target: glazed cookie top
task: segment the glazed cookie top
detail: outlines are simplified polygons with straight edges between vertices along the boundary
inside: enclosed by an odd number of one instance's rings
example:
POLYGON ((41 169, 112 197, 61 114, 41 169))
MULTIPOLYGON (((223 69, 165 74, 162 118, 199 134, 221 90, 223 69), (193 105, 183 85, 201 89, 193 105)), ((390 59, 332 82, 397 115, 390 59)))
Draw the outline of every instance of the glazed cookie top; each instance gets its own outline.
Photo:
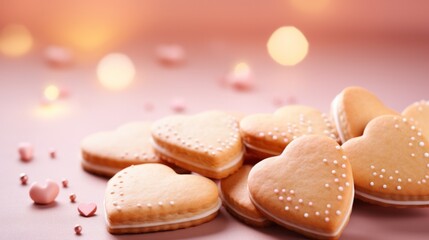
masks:
MULTIPOLYGON (((387 115, 378 117, 371 121, 365 129, 363 136, 352 139, 347 142, 342 146, 350 157, 350 161, 353 167, 353 173, 355 180, 356 190, 382 198, 401 201, 402 200, 417 200, 421 197, 426 197, 429 201, 429 143, 423 135, 420 129, 416 126, 412 120, 404 117, 387 115)), ((387 199, 385 203, 390 203, 387 199)))
POLYGON ((283 153, 279 156, 269 158, 255 165, 249 174, 248 185, 252 200, 260 210, 271 216, 278 222, 318 235, 336 237, 344 227, 350 214, 354 196, 353 177, 351 167, 344 152, 335 140, 322 136, 311 135, 300 137, 287 146, 283 153))
POLYGON ((415 120, 416 124, 420 127, 423 134, 426 138, 429 138, 429 101, 427 101, 421 100, 423 101, 416 102, 409 106, 404 110, 402 114, 406 117, 415 120))
POLYGON ((217 210, 219 206, 218 190, 216 184, 207 178, 200 176, 187 174, 181 175, 177 174, 170 168, 161 164, 143 164, 129 167, 119 172, 109 180, 105 195, 105 208, 107 215, 107 220, 110 225, 124 225, 149 224, 155 222, 169 221, 177 219, 187 219, 213 209, 217 210))
POLYGON ((233 159, 241 158, 243 153, 243 147, 241 142, 241 138, 239 134, 238 123, 235 117, 224 112, 218 111, 209 111, 191 116, 178 115, 174 116, 170 116, 155 122, 152 128, 152 136, 155 144, 160 146, 164 149, 168 150, 170 154, 182 158, 191 159, 196 162, 201 162, 210 167, 221 167, 233 159))
POLYGON ((123 125, 114 131, 97 132, 99 133, 92 134, 83 139, 81 146, 84 158, 89 161, 93 160, 112 161, 119 163, 124 167, 134 164, 150 162, 159 162, 159 159, 155 156, 150 143, 150 131, 151 123, 147 122, 134 122, 123 125))
POLYGON ((300 136, 307 135, 322 135, 330 137, 337 140, 338 136, 334 126, 326 114, 322 113, 316 109, 310 107, 297 105, 291 105, 279 109, 273 114, 256 114, 250 115, 242 119, 240 123, 240 130, 246 145, 263 149, 275 155, 280 154, 283 150, 291 141, 300 136))

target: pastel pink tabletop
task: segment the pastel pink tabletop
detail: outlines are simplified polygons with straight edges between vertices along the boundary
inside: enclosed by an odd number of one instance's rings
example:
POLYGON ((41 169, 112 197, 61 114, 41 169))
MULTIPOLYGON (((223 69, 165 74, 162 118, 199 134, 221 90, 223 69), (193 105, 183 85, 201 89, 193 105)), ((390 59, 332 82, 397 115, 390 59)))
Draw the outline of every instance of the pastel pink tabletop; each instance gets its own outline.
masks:
MULTIPOLYGON (((0 239, 7 239, 233 239, 305 239, 299 235, 278 226, 263 228, 252 228, 234 219, 223 209, 213 221, 193 228, 165 232, 127 235, 111 235, 106 230, 103 200, 107 179, 89 174, 81 169, 80 141, 87 135, 97 131, 110 130, 130 121, 152 121, 179 111, 190 114, 213 109, 251 113, 274 111, 280 103, 297 103, 311 106, 328 113, 331 101, 343 88, 353 85, 359 85, 372 91, 389 106, 399 111, 415 101, 429 98, 429 47, 427 34, 420 39, 375 38, 368 42, 362 37, 357 41, 328 40, 313 42, 309 38, 310 50, 304 61, 293 67, 280 66, 270 58, 266 50, 267 33, 259 35, 226 38, 218 37, 181 37, 174 40, 186 50, 185 61, 178 66, 167 66, 160 64, 155 48, 167 38, 144 38, 136 44, 131 44, 112 50, 127 54, 136 67, 136 77, 129 87, 119 91, 111 91, 103 87, 97 79, 96 70, 99 58, 75 63, 66 69, 55 69, 44 63, 42 51, 37 48, 22 58, 8 58, 0 54, 0 157, 1 161, 0 174, 2 182, 0 198, 0 239), (58 183, 60 191, 55 203, 48 205, 34 205, 28 194, 31 183, 35 181, 42 183, 49 178, 58 183), (238 62, 246 62, 252 71, 252 88, 246 91, 237 91, 222 80, 238 62), (65 88, 67 97, 57 101, 49 110, 40 105, 44 88, 50 83, 65 88), (34 158, 28 162, 20 161, 17 147, 20 142, 30 142, 34 148, 34 158), (97 203, 97 210, 94 216, 87 217, 80 216, 77 210, 79 203, 97 203), (20 173, 27 173, 28 185, 21 185, 20 173), (81 235, 76 235, 74 228, 78 223, 82 228, 81 235), (76 194, 75 204, 69 201, 70 194, 76 194), (67 188, 62 187, 62 179, 68 179, 67 188), (51 150, 55 148, 55 157, 51 157, 51 150)), ((429 239, 429 209, 404 209, 386 208, 355 201, 349 223, 342 235, 342 239, 429 239)))

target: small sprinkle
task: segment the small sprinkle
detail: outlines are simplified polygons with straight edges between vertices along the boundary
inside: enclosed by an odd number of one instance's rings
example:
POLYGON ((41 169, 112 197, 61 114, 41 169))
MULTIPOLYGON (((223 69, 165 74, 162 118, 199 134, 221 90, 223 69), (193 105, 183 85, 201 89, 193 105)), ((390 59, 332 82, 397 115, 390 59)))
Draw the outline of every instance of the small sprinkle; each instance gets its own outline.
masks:
POLYGON ((416 128, 415 124, 414 126, 413 124, 411 127, 411 130, 415 130, 416 128))
POLYGON ((327 159, 323 159, 323 161, 322 159, 323 163, 327 163, 328 162, 327 159))
POLYGON ((287 206, 285 206, 284 210, 287 211, 289 211, 289 207, 287 206))
POLYGON ((325 222, 329 222, 330 220, 327 216, 325 219, 325 222))
POLYGON ((337 198, 338 200, 342 200, 342 196, 340 195, 338 195, 337 198))
POLYGON ((370 182, 370 186, 374 186, 375 185, 374 182, 370 182))
POLYGON ((279 193, 279 191, 276 187, 276 189, 274 189, 274 193, 279 193))
POLYGON ((304 213, 304 217, 307 218, 308 218, 309 214, 308 213, 304 213))
POLYGON ((348 187, 351 185, 349 184, 351 183, 347 182, 344 184, 348 187))
POLYGON ((399 125, 397 124, 394 125, 395 128, 399 128, 399 125))
POLYGON ((298 210, 299 208, 299 206, 295 206, 295 210, 298 210))
POLYGON ((311 201, 307 204, 310 206, 314 205, 313 204, 311 201))
POLYGON ((344 189, 341 185, 339 188, 338 186, 338 190, 342 192, 344 189))
POLYGON ((347 156, 343 155, 342 157, 345 161, 347 158, 347 156))
POLYGON ((346 164, 342 164, 341 166, 344 170, 346 168, 346 164))
POLYGON ((298 200, 299 203, 303 203, 303 200, 301 199, 298 200))
POLYGON ((373 172, 372 175, 375 176, 377 175, 377 172, 373 172))
POLYGON ((412 179, 410 178, 408 178, 408 182, 412 182, 412 179))
POLYGON ((372 164, 370 167, 371 169, 375 169, 375 168, 372 164))
POLYGON ((170 205, 174 205, 176 203, 174 201, 170 201, 169 203, 170 205))
POLYGON ((402 189, 401 186, 396 186, 398 187, 395 189, 400 190, 402 189))
POLYGON ((284 193, 286 192, 286 189, 282 188, 284 189, 280 190, 284 193))
POLYGON ((410 155, 411 157, 415 157, 415 153, 411 153, 410 155))
POLYGON ((387 187, 387 185, 385 183, 382 187, 384 188, 382 189, 386 189, 387 187))
POLYGON ((336 174, 336 170, 332 170, 331 172, 332 174, 336 174))
POLYGON ((339 182, 339 180, 340 179, 336 178, 335 177, 334 182, 339 182))
POLYGON ((379 178, 383 178, 384 177, 381 173, 379 176, 379 178))
POLYGON ((407 122, 407 119, 405 118, 402 119, 403 122, 407 122))
POLYGON ((339 211, 338 209, 336 212, 336 215, 340 215, 341 213, 340 209, 339 211))
POLYGON ((346 174, 344 173, 340 175, 343 177, 341 178, 346 178, 346 174))
POLYGON ((329 214, 329 210, 325 210, 325 214, 328 215, 329 214))
POLYGON ((283 201, 284 197, 283 196, 279 196, 278 199, 281 201, 283 201))
POLYGON ((397 179, 398 182, 402 182, 402 179, 400 178, 397 179))
POLYGON ((389 180, 393 180, 393 176, 389 176, 389 180))
POLYGON ((139 202, 137 205, 138 208, 141 208, 141 204, 139 202))
POLYGON ((384 173, 387 171, 385 169, 381 169, 381 172, 384 173))
POLYGON ((152 206, 152 204, 148 203, 146 206, 149 208, 153 207, 152 206))
POLYGON ((395 174, 399 174, 399 171, 397 170, 395 170, 395 174))
POLYGON ((316 211, 315 214, 317 216, 321 215, 320 214, 320 212, 316 211))
POLYGON ((259 137, 264 137, 266 135, 262 132, 260 132, 259 135, 259 137))
POLYGON ((411 147, 414 145, 410 142, 408 145, 411 147))
POLYGON ((329 184, 327 182, 325 185, 326 188, 329 188, 329 184))
POLYGON ((295 193, 294 190, 290 190, 290 194, 294 194, 295 193))
POLYGON ((337 165, 338 163, 337 159, 336 161, 335 159, 333 162, 334 165, 337 165))
POLYGON ((427 153, 424 153, 424 157, 429 158, 429 153, 425 152, 427 153))
POLYGON ((327 206, 327 208, 331 208, 331 204, 327 204, 326 208, 327 206))

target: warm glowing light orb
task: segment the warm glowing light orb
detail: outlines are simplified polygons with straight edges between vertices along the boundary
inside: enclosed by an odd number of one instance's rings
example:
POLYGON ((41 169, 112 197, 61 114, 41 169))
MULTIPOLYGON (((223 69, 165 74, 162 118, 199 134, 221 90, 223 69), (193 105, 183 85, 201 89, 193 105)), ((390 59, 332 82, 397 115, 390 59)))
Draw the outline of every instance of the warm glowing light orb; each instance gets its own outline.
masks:
POLYGON ((238 77, 248 77, 251 72, 251 70, 248 64, 244 62, 239 62, 241 63, 236 64, 233 71, 235 76, 238 77))
POLYGON ((1 29, 0 34, 0 52, 7 56, 12 57, 19 57, 25 54, 30 51, 33 45, 33 39, 31 34, 28 29, 24 26, 15 24, 10 24, 1 29))
POLYGON ((326 11, 328 7, 331 3, 331 0, 290 0, 291 5, 300 10, 311 14, 316 14, 321 13, 326 11))
POLYGON ((112 53, 107 55, 98 63, 97 70, 97 75, 100 82, 103 86, 111 90, 121 90, 127 87, 131 84, 134 79, 136 71, 133 63, 128 56, 120 53, 112 53))
POLYGON ((282 65, 289 66, 295 65, 303 60, 306 56, 308 52, 309 44, 306 38, 301 31, 296 28, 292 26, 285 26, 277 29, 271 36, 268 41, 267 46, 268 52, 272 59, 278 63, 282 65))
POLYGON ((46 100, 50 101, 54 101, 58 99, 60 95, 60 89, 54 85, 50 85, 46 87, 44 91, 44 96, 46 100))

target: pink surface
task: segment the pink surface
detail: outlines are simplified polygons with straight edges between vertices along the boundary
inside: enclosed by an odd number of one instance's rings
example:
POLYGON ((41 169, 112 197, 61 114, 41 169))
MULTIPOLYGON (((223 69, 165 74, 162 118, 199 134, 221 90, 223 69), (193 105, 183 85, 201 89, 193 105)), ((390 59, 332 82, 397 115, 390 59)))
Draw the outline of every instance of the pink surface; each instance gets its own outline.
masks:
MULTIPOLYGON (((388 19, 395 20, 381 38, 361 36, 346 43, 342 41, 314 41, 309 33, 310 52, 306 59, 296 67, 283 67, 274 63, 266 53, 265 46, 268 34, 285 21, 277 11, 259 36, 256 31, 250 31, 251 40, 245 36, 225 38, 217 36, 216 31, 210 39, 203 34, 193 37, 178 37, 174 40, 185 47, 187 59, 183 66, 168 69, 158 63, 155 47, 170 38, 156 39, 144 38, 134 45, 118 49, 129 55, 137 67, 137 79, 130 88, 120 92, 110 92, 99 85, 95 75, 95 62, 84 64, 78 62, 74 68, 59 70, 48 68, 43 61, 43 55, 37 47, 29 56, 18 59, 10 59, 0 56, 0 130, 2 194, 0 194, 0 238, 5 239, 243 239, 298 239, 303 237, 277 226, 260 229, 251 228, 234 219, 223 209, 215 221, 193 228, 168 232, 118 236, 111 235, 105 230, 103 199, 107 179, 86 173, 81 169, 79 144, 83 137, 96 131, 113 129, 126 122, 138 120, 154 120, 173 113, 169 106, 173 99, 183 99, 186 103, 186 113, 194 113, 211 109, 233 110, 248 113, 274 111, 276 107, 273 103, 274 99, 292 99, 298 103, 315 107, 328 113, 331 101, 338 92, 348 85, 360 85, 373 91, 388 105, 399 111, 414 101, 429 97, 429 48, 426 24, 420 24, 428 19, 425 11, 422 15, 423 7, 416 6, 416 19, 389 16, 388 19), (252 69, 255 90, 236 93, 233 89, 220 87, 219 82, 237 61, 246 61, 252 69), (59 183, 65 178, 69 181, 68 188, 61 188, 55 203, 47 206, 35 205, 28 196, 29 186, 34 181, 43 182, 48 177, 59 183), (58 103, 58 111, 50 115, 38 108, 43 88, 51 82, 69 90, 70 97, 58 103), (19 160, 16 147, 22 141, 32 142, 35 149, 35 157, 31 162, 25 163, 19 160), (95 216, 88 218, 81 217, 76 210, 78 203, 93 202, 100 206, 95 216), (403 38, 388 38, 399 20, 403 38), (28 174, 28 185, 20 185, 19 175, 22 171, 28 174), (405 34, 409 26, 425 31, 409 36, 405 34), (82 235, 76 236, 73 229, 76 224, 82 225, 82 235), (51 160, 49 152, 52 148, 56 149, 57 157, 51 160), (71 203, 68 196, 73 193, 77 194, 76 203, 71 203), (145 111, 148 105, 153 106, 152 111, 145 111)), ((349 223, 342 237, 346 239, 429 239, 429 209, 396 209, 379 207, 356 201, 349 223)), ((355 28, 361 26, 358 22, 361 18, 373 34, 385 25, 378 14, 372 14, 370 20, 360 15, 350 20, 355 28)), ((323 35, 325 29, 335 32, 336 27, 346 23, 329 18, 325 26, 315 36, 323 35)), ((187 32, 197 31, 212 20, 203 18, 202 24, 191 24, 187 32)), ((242 21, 225 28, 232 33, 239 28, 242 21)), ((183 16, 174 14, 163 19, 169 23, 183 16)), ((236 11, 226 12, 227 19, 234 19, 236 11)), ((353 5, 346 8, 345 15, 356 10, 353 5)), ((260 16, 251 21, 259 28, 260 16)), ((392 8, 402 13, 400 6, 392 4, 392 8)), ((258 5, 248 13, 249 17, 258 9, 258 5)), ((224 29, 220 24, 212 29, 224 29)), ((214 8, 213 13, 221 12, 219 8, 214 8)), ((183 24, 192 22, 185 18, 183 24)), ((154 8, 162 8, 155 3, 154 8)), ((349 31, 343 31, 345 37, 349 31)))

